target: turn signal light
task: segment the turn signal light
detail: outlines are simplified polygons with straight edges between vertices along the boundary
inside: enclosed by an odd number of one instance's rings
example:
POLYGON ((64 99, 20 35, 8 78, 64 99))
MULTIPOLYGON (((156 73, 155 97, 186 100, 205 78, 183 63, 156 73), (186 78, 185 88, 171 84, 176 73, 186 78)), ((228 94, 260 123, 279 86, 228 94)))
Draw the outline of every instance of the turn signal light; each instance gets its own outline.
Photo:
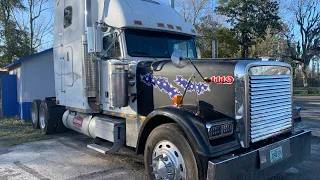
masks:
POLYGON ((177 105, 184 103, 182 101, 182 95, 176 95, 175 97, 174 95, 173 102, 176 106, 177 105))

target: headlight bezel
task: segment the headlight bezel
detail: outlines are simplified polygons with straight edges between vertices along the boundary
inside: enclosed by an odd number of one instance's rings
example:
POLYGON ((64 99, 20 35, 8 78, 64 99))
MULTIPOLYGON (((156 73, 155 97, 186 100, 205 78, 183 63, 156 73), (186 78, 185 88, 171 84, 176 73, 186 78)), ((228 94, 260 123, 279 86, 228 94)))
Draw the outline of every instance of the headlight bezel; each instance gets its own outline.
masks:
POLYGON ((209 139, 210 140, 218 139, 221 138, 229 136, 232 136, 234 133, 234 121, 229 119, 223 119, 225 120, 220 120, 210 121, 206 123, 206 127, 209 139))

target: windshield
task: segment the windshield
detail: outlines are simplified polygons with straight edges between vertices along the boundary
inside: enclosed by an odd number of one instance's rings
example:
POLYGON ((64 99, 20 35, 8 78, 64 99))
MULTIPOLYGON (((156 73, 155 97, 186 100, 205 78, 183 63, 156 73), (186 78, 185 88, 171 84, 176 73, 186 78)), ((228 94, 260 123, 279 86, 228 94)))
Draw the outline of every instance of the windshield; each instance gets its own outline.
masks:
POLYGON ((147 56, 158 58, 170 58, 173 52, 178 49, 182 51, 184 57, 197 58, 195 45, 193 37, 180 35, 169 33, 143 30, 127 29, 125 32, 127 46, 128 54, 133 57, 149 57, 147 56))

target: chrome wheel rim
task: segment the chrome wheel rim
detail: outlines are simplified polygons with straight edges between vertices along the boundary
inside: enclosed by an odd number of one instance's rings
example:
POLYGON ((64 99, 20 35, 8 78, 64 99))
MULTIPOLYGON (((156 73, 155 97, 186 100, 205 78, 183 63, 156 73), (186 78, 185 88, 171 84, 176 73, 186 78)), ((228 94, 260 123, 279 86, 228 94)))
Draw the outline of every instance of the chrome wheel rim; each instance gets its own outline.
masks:
POLYGON ((31 115, 32 117, 32 121, 35 125, 36 121, 36 114, 35 109, 33 106, 31 115))
POLYGON ((164 140, 165 141, 160 141, 155 147, 153 151, 152 158, 152 167, 153 171, 152 174, 154 174, 155 178, 161 180, 185 180, 186 178, 186 170, 184 160, 178 148, 172 143, 170 141, 164 140))
POLYGON ((44 110, 42 107, 39 114, 40 118, 39 116, 40 124, 41 128, 44 129, 45 127, 45 123, 44 110))

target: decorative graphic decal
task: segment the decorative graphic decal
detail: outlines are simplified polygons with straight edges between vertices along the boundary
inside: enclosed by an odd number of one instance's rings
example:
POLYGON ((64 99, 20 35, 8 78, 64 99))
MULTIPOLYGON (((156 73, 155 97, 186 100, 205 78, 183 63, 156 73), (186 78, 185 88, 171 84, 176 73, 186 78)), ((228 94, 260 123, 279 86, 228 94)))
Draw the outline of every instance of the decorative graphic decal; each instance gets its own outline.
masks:
POLYGON ((211 81, 212 83, 221 84, 233 84, 235 80, 234 77, 230 76, 213 76, 211 77, 211 81))
MULTIPOLYGON (((209 85, 201 82, 199 83, 195 83, 191 81, 189 86, 187 90, 188 92, 192 92, 196 90, 198 95, 204 94, 205 91, 211 91, 209 85)), ((188 80, 183 78, 181 75, 177 75, 176 78, 177 79, 173 82, 176 82, 177 85, 185 89, 186 89, 188 84, 188 80)))
POLYGON ((148 74, 140 76, 142 82, 143 82, 149 86, 154 86, 152 87, 157 88, 162 92, 164 92, 169 95, 169 96, 172 100, 176 95, 181 95, 180 91, 175 87, 171 84, 169 82, 167 78, 163 77, 156 77, 151 74, 153 73, 148 73, 148 74))

